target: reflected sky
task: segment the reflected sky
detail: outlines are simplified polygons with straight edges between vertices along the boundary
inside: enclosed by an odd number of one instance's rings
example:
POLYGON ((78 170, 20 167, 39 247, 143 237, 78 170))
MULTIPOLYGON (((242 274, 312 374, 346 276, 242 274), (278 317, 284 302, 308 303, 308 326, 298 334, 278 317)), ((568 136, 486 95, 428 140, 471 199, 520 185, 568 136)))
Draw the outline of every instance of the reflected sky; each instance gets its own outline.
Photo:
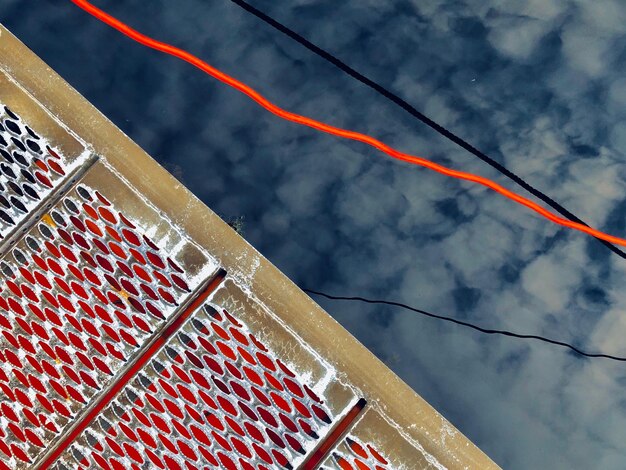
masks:
MULTIPOLYGON (((0 2, 0 21, 222 217, 245 217, 245 237, 300 286, 339 295, 356 295, 393 300, 496 328, 552 337, 594 351, 626 356, 626 262, 586 235, 561 229, 484 188, 392 160, 370 148, 284 122, 186 64, 138 46, 78 10, 70 2, 7 0, 0 2)), ((349 0, 249 0, 255 5, 390 89, 527 180, 594 227, 619 236, 626 235, 626 60, 626 4, 620 1, 516 0, 349 0)), ((539 468, 626 468, 626 366, 604 360, 587 360, 546 344, 487 336, 390 308, 317 299, 323 307, 502 467, 514 469, 539 468)), ((253 87, 283 107, 340 126, 371 134, 399 149, 459 169, 487 176, 515 191, 522 190, 475 157, 447 141, 391 103, 226 0, 94 1, 142 31, 189 50, 253 87)))

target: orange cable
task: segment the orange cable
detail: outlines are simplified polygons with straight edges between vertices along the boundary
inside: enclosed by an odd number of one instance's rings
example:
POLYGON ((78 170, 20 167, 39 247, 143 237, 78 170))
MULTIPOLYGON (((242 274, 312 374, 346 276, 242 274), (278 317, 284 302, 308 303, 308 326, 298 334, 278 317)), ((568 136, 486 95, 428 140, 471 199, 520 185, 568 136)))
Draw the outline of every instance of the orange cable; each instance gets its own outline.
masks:
POLYGON ((139 43, 143 45, 174 56, 188 62, 218 80, 236 89, 249 97, 262 107, 274 114, 286 120, 310 127, 333 135, 365 143, 396 159, 424 167, 448 176, 477 183, 486 187, 534 211, 556 224, 586 233, 597 238, 619 245, 626 246, 626 239, 610 235, 582 224, 560 217, 545 209, 536 203, 513 192, 486 178, 466 172, 451 169, 422 158, 401 152, 370 136, 360 133, 335 127, 301 115, 287 111, 273 104, 252 88, 211 66, 197 57, 177 47, 153 39, 136 31, 127 25, 91 4, 85 0, 70 0, 75 4, 101 21, 114 28, 139 43))

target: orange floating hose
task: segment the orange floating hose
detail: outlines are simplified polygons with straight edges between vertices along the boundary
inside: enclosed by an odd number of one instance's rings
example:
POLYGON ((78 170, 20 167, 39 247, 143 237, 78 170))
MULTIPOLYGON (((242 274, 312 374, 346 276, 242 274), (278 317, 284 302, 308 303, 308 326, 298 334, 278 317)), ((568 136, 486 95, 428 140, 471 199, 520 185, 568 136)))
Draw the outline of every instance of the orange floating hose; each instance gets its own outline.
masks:
POLYGON ((179 58, 188 62, 211 76, 236 89, 249 97, 262 107, 283 119, 313 128, 340 137, 365 143, 396 159, 417 165, 422 166, 447 176, 480 184, 532 210, 556 224, 586 233, 597 238, 617 245, 626 246, 626 239, 611 235, 576 222, 560 217, 545 209, 536 203, 511 191, 496 183, 486 178, 466 172, 451 169, 422 158, 401 152, 370 136, 360 133, 343 129, 294 113, 285 110, 272 103, 252 88, 215 68, 192 54, 169 44, 158 41, 138 32, 119 20, 106 13, 85 0, 70 0, 75 4, 101 21, 116 29, 137 42, 146 46, 179 58))

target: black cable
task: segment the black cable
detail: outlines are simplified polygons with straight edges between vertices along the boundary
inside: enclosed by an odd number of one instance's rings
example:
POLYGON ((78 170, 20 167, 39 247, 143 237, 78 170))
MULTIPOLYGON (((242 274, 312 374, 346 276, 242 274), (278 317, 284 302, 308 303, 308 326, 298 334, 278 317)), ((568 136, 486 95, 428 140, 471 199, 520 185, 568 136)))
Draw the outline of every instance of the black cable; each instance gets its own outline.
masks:
POLYGON ((522 339, 533 339, 563 347, 568 348, 581 356, 592 358, 604 358, 622 362, 626 362, 626 357, 622 357, 599 353, 591 353, 585 352, 568 343, 555 340, 541 336, 520 334, 505 330, 487 329, 471 323, 466 322, 450 317, 439 315, 415 308, 398 302, 379 300, 374 300, 361 297, 353 297, 335 296, 305 288, 301 288, 305 292, 334 300, 358 301, 371 304, 383 304, 403 308, 428 317, 449 322, 475 330, 485 334, 493 334, 500 335, 522 339))
MULTIPOLYGON (((520 177, 460 137, 423 114, 403 99, 378 83, 360 73, 327 51, 319 47, 289 28, 243 0, 229 0, 292 39, 296 41, 311 51, 334 65, 344 72, 380 94, 397 105, 416 118, 449 140, 453 142, 477 157, 551 207, 563 216, 572 221, 588 226, 585 222, 548 196, 525 181, 520 177)), ((620 249, 607 241, 596 239, 620 257, 626 259, 626 254, 620 249)))

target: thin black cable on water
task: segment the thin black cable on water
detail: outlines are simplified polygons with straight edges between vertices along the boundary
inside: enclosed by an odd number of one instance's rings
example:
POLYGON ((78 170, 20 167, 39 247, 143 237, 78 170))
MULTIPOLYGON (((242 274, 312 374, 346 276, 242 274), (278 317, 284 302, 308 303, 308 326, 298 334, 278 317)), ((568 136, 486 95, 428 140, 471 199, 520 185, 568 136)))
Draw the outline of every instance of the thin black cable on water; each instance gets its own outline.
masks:
MULTIPOLYGON (((383 86, 360 73, 332 54, 316 45, 278 21, 243 0, 229 0, 282 33, 301 44, 312 52, 331 63, 344 72, 372 89, 397 105, 414 117, 448 139, 480 159, 539 199, 570 220, 588 226, 587 224, 560 204, 484 153, 463 139, 426 116, 400 97, 383 86)), ((596 239, 614 253, 626 260, 626 253, 607 241, 596 239)))
MULTIPOLYGON (((316 45, 268 15, 257 9, 243 0, 229 0, 302 45, 317 55, 331 63, 344 72, 380 94, 446 138, 477 157, 570 220, 588 226, 587 224, 560 204, 484 153, 463 139, 426 116, 400 97, 376 82, 363 75, 330 53, 316 45)), ((583 357, 594 358, 602 358, 626 363, 626 357, 615 356, 610 354, 585 352, 572 344, 537 335, 520 334, 505 330, 489 329, 451 317, 436 314, 412 307, 403 303, 359 297, 334 296, 323 292, 302 288, 307 293, 324 297, 331 300, 357 301, 372 304, 387 305, 405 309, 435 319, 448 322, 478 331, 483 334, 504 336, 527 340, 535 340, 566 348, 583 357)), ((596 239, 616 254, 626 260, 626 254, 616 246, 603 240, 596 239)))
POLYGON ((331 300, 336 300, 357 301, 372 304, 381 304, 401 308, 432 318, 453 323, 457 325, 472 329, 484 334, 489 334, 506 336, 521 339, 532 339, 555 345, 562 347, 568 348, 580 356, 591 358, 603 358, 622 362, 626 362, 626 357, 617 356, 601 353, 591 353, 583 351, 571 344, 564 342, 537 335, 518 334, 507 330, 488 329, 477 325, 450 317, 436 314, 412 307, 402 303, 390 301, 370 299, 356 296, 352 297, 339 296, 335 296, 318 291, 302 288, 303 292, 324 297, 331 300))

